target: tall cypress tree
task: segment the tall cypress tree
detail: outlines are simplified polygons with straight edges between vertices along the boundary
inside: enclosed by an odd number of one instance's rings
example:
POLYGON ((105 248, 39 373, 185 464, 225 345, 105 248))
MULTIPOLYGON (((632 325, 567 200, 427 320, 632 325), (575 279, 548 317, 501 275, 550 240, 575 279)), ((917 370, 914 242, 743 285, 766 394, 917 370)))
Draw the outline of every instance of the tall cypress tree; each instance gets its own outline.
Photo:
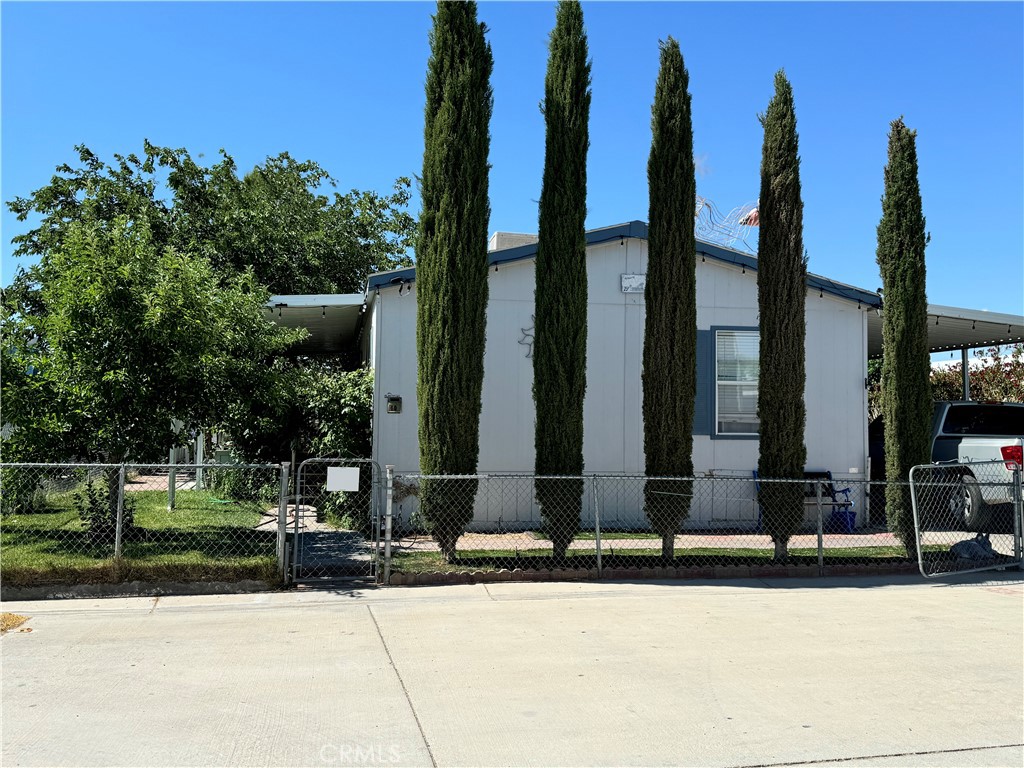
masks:
POLYGON ((906 482, 913 465, 929 463, 932 410, 929 349, 927 337, 927 302, 925 288, 925 251, 927 240, 918 177, 915 131, 910 131, 901 118, 891 122, 882 203, 882 216, 878 229, 877 261, 882 275, 884 302, 883 323, 882 408, 886 462, 886 511, 889 528, 904 544, 910 557, 918 557, 909 487, 896 483, 906 482))
MULTIPOLYGON (((678 42, 670 37, 661 46, 660 67, 652 110, 652 142, 648 165, 649 201, 648 261, 645 294, 646 314, 642 372, 645 459, 647 476, 692 477, 692 436, 696 388, 696 246, 694 227, 696 191, 690 95, 688 91, 688 75, 678 42)), ((673 557, 674 536, 681 521, 689 514, 691 483, 653 480, 645 484, 645 512, 654 529, 662 535, 662 556, 666 561, 673 557)))
MULTIPOLYGON (((806 460, 805 433, 805 315, 806 265, 802 237, 802 206, 799 172, 798 139, 792 89, 782 69, 775 76, 775 93, 762 120, 764 131, 759 204, 758 293, 760 327, 758 411, 760 423, 758 472, 762 479, 802 479, 806 460)), ((763 524, 775 545, 775 560, 785 560, 789 539, 803 523, 803 489, 801 484, 762 482, 759 494, 763 524)))
MULTIPOLYGON (((580 475, 583 470, 583 411, 586 380, 587 304, 588 299, 585 226, 586 208, 586 158, 589 145, 590 67, 582 9, 578 1, 562 0, 557 6, 555 27, 550 38, 543 110, 546 128, 545 164, 539 210, 539 235, 535 271, 535 323, 533 395, 536 407, 535 468, 537 476, 580 475)), ((582 481, 537 479, 536 494, 551 539, 556 560, 562 560, 579 526, 583 488, 582 481)))
MULTIPOLYGON (((493 68, 492 50, 485 38, 486 26, 478 22, 476 2, 438 2, 430 39, 431 51, 426 82, 425 145, 421 183, 422 208, 417 236, 417 330, 420 469, 424 474, 472 474, 477 468, 485 338, 485 311, 488 297, 487 260, 489 124, 494 103, 489 79, 493 68)), ((477 484, 473 481, 424 482, 420 496, 421 510, 444 557, 454 559, 457 540, 472 517, 477 484)))

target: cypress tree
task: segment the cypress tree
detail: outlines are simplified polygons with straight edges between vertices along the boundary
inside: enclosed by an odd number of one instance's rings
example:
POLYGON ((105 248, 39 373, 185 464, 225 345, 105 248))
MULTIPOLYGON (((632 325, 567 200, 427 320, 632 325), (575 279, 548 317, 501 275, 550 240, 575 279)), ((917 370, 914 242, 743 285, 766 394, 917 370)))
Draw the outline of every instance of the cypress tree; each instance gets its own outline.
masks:
POLYGON ((932 405, 930 382, 930 360, 927 336, 927 302, 925 290, 925 251, 927 240, 918 177, 915 131, 910 131, 901 118, 891 122, 888 149, 888 163, 884 171, 884 194, 882 198, 882 216, 878 229, 877 259, 883 282, 884 307, 883 320, 882 407, 886 464, 886 512, 889 528, 904 544, 910 557, 918 557, 909 488, 895 483, 906 482, 913 465, 929 463, 932 405))
MULTIPOLYGON (((586 158, 589 145, 590 65, 580 2, 562 0, 557 6, 555 27, 550 38, 543 110, 546 128, 545 162, 539 209, 539 237, 535 269, 535 323, 533 395, 536 408, 535 442, 537 476, 580 475, 583 470, 583 410, 586 385, 587 289, 585 221, 586 213, 586 158)), ((536 493, 557 562, 562 560, 579 526, 583 487, 582 480, 537 480, 536 493)))
MULTIPOLYGON (((758 472, 762 479, 802 479, 806 460, 805 433, 805 317, 806 261, 802 239, 802 205, 799 172, 798 139, 792 89, 782 69, 775 76, 775 93, 761 121, 764 129, 759 209, 758 271, 757 275, 760 324, 758 410, 760 423, 758 472)), ((763 525, 775 544, 775 560, 785 560, 789 539, 801 526, 804 513, 802 483, 762 483, 759 495, 763 525)))
MULTIPOLYGON (((490 78, 493 67, 492 49, 485 39, 486 26, 478 22, 476 2, 438 2, 430 39, 431 52, 426 81, 425 144, 421 182, 422 209, 417 234, 417 330, 420 469, 424 474, 473 474, 477 467, 485 337, 485 311, 488 297, 487 260, 489 124, 493 106, 490 78)), ((424 482, 420 496, 421 510, 445 559, 454 559, 457 540, 472 517, 477 481, 424 482)))
MULTIPOLYGON (((694 230, 696 190, 690 97, 687 72, 678 42, 670 37, 661 46, 660 67, 652 110, 652 142, 648 165, 649 203, 648 261, 645 294, 646 314, 642 372, 645 462, 647 476, 690 478, 693 474, 692 437, 696 389, 696 244, 694 230)), ((688 515, 692 482, 648 481, 645 485, 645 512, 654 529, 662 535, 662 558, 667 561, 673 557, 674 536, 681 521, 688 515)))

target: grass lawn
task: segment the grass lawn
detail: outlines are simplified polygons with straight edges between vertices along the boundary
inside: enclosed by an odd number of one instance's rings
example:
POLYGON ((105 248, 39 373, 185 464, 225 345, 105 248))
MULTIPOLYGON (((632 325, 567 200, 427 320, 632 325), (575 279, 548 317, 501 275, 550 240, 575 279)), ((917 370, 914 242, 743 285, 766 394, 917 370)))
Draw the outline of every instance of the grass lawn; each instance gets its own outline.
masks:
MULTIPOLYGON (((504 569, 549 569, 557 566, 551 562, 551 550, 460 550, 457 563, 446 563, 438 552, 414 550, 392 552, 392 570, 405 573, 490 571, 504 569)), ((772 549, 703 547, 683 549, 676 547, 675 567, 771 564, 774 553, 772 549)), ((907 562, 905 549, 895 546, 828 548, 824 553, 824 564, 837 564, 855 562, 907 562)), ((602 564, 604 568, 652 567, 661 565, 661 549, 617 549, 602 546, 602 564)), ((593 551, 587 550, 569 551, 564 569, 596 569, 596 557, 593 551)), ((814 547, 789 549, 791 564, 817 564, 817 551, 814 547)), ((939 545, 925 545, 925 552, 942 553, 947 548, 939 545)))
POLYGON ((0 574, 5 584, 15 586, 48 583, 100 583, 139 580, 165 580, 186 581, 256 579, 273 580, 275 576, 276 534, 274 530, 254 530, 262 517, 263 503, 247 501, 221 504, 207 491, 177 491, 175 511, 168 511, 165 491, 127 491, 127 497, 135 503, 135 529, 124 537, 122 559, 113 560, 113 541, 93 542, 86 526, 78 515, 73 492, 48 494, 44 505, 31 514, 4 514, 0 520, 0 574))

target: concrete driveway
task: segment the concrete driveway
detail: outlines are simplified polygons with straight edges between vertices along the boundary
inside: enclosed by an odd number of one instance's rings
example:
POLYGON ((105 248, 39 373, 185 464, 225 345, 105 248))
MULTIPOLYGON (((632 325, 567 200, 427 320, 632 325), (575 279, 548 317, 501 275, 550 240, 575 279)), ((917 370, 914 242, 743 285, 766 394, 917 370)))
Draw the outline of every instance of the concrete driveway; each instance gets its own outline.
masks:
POLYGON ((1024 760, 1024 589, 1017 573, 992 580, 964 577, 951 586, 909 578, 563 584, 525 583, 191 597, 134 598, 4 604, 4 609, 33 617, 1 640, 2 662, 3 765, 264 766, 434 765, 445 766, 671 765, 708 766, 869 766, 1021 766, 1024 760))

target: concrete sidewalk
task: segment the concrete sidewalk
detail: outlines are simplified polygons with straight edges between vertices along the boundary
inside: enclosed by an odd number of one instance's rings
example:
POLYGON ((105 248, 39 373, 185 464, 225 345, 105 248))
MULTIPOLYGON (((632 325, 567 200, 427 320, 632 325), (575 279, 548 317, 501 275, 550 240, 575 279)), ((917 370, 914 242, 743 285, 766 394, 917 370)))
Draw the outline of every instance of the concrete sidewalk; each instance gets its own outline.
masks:
POLYGON ((3 608, 33 619, 2 639, 3 765, 270 766, 424 765, 457 766, 559 765, 816 766, 839 760, 850 766, 1019 766, 1024 764, 1024 589, 1017 573, 990 580, 962 576, 956 584, 925 583, 916 578, 613 583, 523 583, 258 594, 6 603, 3 608))

